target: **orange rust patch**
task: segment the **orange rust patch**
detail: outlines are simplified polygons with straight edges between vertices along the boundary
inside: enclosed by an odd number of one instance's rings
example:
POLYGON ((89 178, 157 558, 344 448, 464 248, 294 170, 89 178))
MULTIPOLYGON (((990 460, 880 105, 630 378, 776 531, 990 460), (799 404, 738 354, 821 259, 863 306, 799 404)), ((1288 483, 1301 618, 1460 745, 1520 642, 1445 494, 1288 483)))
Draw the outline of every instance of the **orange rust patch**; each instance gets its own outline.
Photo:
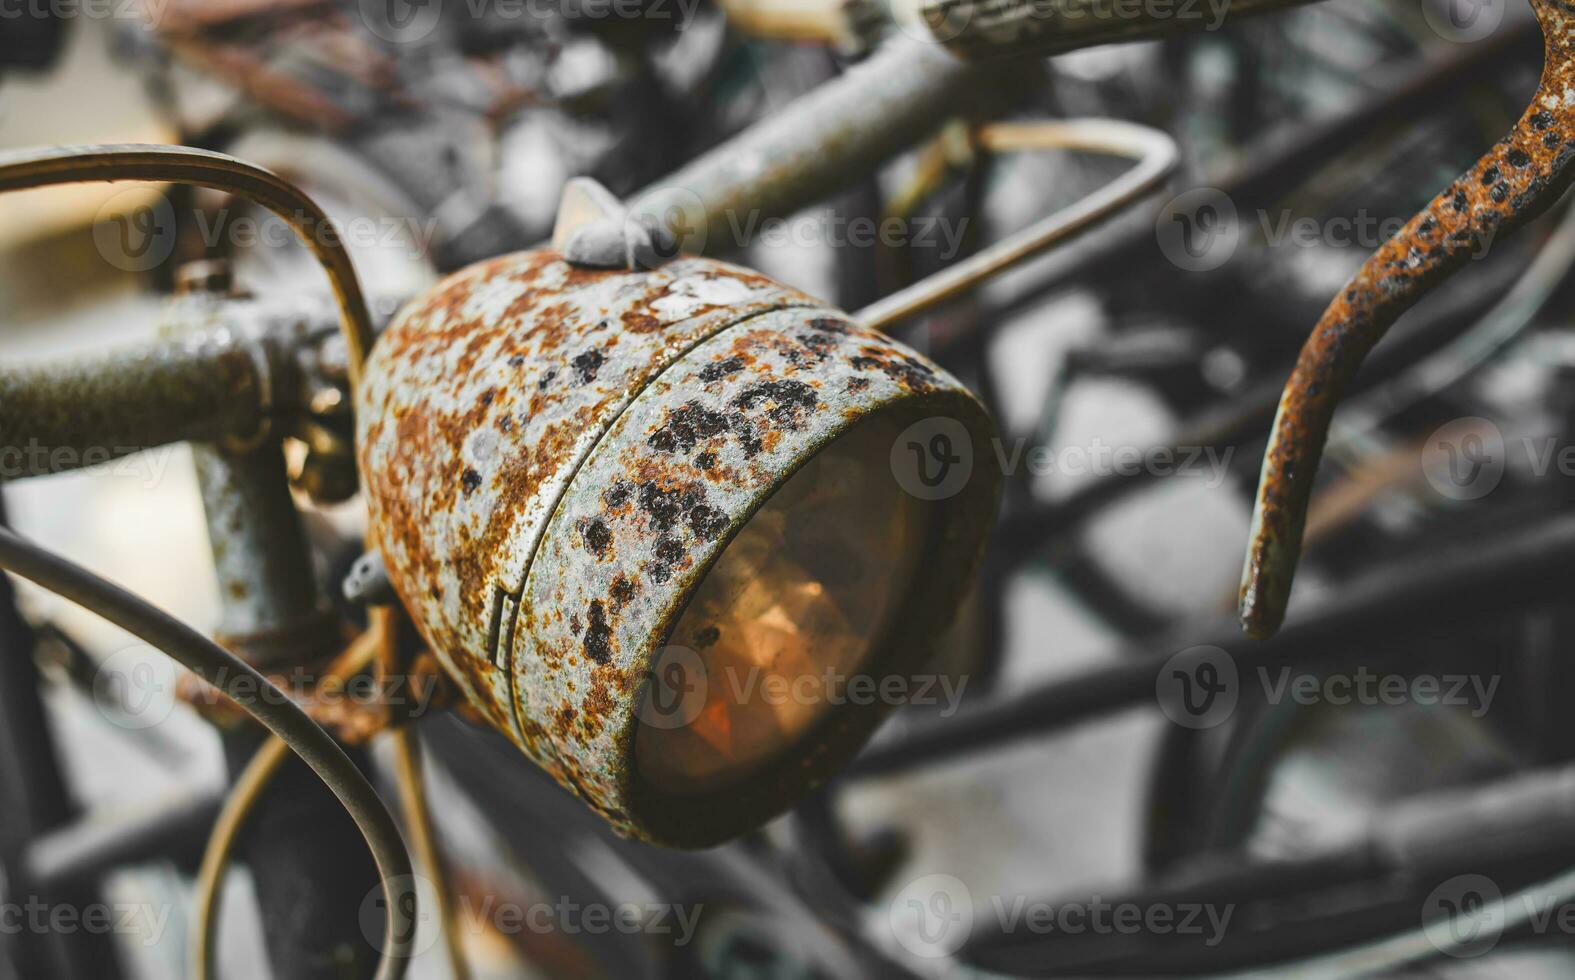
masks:
POLYGON ((654 332, 662 329, 662 323, 655 317, 647 313, 636 311, 630 311, 623 314, 621 318, 624 327, 631 332, 637 334, 645 334, 654 332))

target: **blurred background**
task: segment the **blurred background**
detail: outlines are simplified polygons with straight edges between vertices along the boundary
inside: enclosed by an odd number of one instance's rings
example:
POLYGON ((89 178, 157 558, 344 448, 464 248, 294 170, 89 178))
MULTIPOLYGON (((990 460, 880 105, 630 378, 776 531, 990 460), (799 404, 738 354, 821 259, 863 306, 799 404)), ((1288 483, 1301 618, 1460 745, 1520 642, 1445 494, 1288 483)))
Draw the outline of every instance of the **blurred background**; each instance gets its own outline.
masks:
MULTIPOLYGON (((883 729, 861 764, 800 809, 735 844, 691 855, 620 841, 502 739, 450 715, 424 721, 434 804, 467 909, 498 901, 705 908, 692 937, 500 925, 482 911, 459 933, 476 976, 629 976, 1271 975, 1391 936, 1425 937, 1433 906, 1481 908, 1494 941, 1328 965, 1329 976, 1567 977, 1575 967, 1561 890, 1534 890, 1569 866, 1575 672, 1568 664, 1571 465, 1575 220, 1562 203, 1433 293, 1382 344, 1349 394, 1320 475, 1291 629, 1262 655, 1230 623, 1256 477, 1276 398, 1305 335, 1362 260, 1514 125, 1538 84, 1541 39, 1525 0, 1482 3, 1485 30, 1463 30, 1451 0, 1329 0, 1196 33, 1003 64, 996 83, 1006 119, 1108 117, 1153 125, 1176 137, 1183 163, 1167 191, 898 335, 950 368, 989 403, 1015 465, 978 585, 936 668, 961 689, 961 703, 909 707, 883 729), (989 924, 1026 905, 1232 910, 1222 934, 1069 925, 1016 934, 989 924), (1233 672, 1241 697, 1205 725, 1177 713, 1160 663, 1199 646, 1233 672), (1200 251, 1167 230, 1179 215, 1212 222, 1222 206, 1235 214, 1200 251), (1456 447, 1492 484, 1453 479, 1456 447)), ((595 18, 577 4, 450 4, 420 41, 393 40, 352 0, 129 0, 61 11, 40 3, 0 22, 0 149, 98 142, 175 142, 228 152, 299 181, 333 216, 379 229, 350 243, 380 321, 448 271, 547 239, 564 181, 590 174, 622 198, 843 73, 869 54, 852 7, 789 31, 748 1, 655 4, 672 17, 595 18)), ((310 256, 259 213, 256 240, 206 233, 200 215, 246 211, 217 193, 157 185, 82 185, 0 197, 0 362, 19 364, 155 337, 188 264, 216 260, 274 316, 333 324, 326 283, 310 256), (149 212, 181 216, 153 260, 103 244, 149 212)), ((70 819, 110 821, 190 800, 186 847, 94 880, 106 902, 147 913, 106 938, 122 976, 185 976, 191 874, 227 765, 215 730, 175 698, 175 669, 124 634, 62 601, 21 587, 70 819)), ((843 193, 727 256, 851 311, 1092 192, 1127 164, 1049 151, 981 159, 946 151, 945 136, 847 180, 843 193), (958 241, 856 241, 828 230, 899 209, 961 231, 958 241)), ((190 449, 180 445, 3 487, 9 524, 210 632, 221 614, 190 449)), ((244 866, 225 886, 218 971, 227 978, 283 976, 258 923, 267 917, 244 866)), ((314 503, 312 447, 292 446, 290 462, 324 581, 335 582, 359 550, 360 503, 314 503)), ((416 977, 449 976, 431 921, 416 977)))

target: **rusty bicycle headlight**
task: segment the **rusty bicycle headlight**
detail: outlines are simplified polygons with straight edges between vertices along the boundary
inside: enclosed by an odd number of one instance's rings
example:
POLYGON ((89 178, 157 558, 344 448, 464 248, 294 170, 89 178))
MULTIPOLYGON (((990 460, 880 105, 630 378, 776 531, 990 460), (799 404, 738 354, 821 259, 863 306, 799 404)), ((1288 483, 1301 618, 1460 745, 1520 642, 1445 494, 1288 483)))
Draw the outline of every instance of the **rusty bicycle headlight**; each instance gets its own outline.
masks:
POLYGON ((393 584, 425 638, 492 724, 624 832, 674 846, 706 846, 750 829, 792 804, 850 759, 891 705, 880 683, 918 671, 961 599, 993 515, 998 482, 985 410, 953 378, 902 345, 787 287, 720 261, 683 257, 651 271, 584 267, 548 248, 485 262, 458 273, 409 306, 374 347, 359 396, 358 436, 374 536, 393 584))

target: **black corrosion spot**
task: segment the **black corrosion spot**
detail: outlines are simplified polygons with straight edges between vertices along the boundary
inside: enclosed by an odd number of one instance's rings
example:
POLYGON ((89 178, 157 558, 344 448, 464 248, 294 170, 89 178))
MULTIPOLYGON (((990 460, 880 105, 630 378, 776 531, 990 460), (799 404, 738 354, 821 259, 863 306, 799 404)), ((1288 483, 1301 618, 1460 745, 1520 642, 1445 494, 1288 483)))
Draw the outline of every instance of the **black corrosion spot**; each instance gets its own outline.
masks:
POLYGON ((852 358, 850 363, 854 368, 862 371, 877 370, 881 371, 894 381, 908 388, 923 388, 929 385, 934 376, 934 371, 926 365, 910 357, 891 358, 867 354, 852 358))
POLYGON ((648 516, 653 527, 661 531, 669 530, 684 511, 683 491, 676 489, 666 489, 650 481, 641 484, 639 489, 638 504, 648 516))
POLYGON ((715 540, 727 526, 726 516, 719 510, 702 503, 691 508, 687 515, 689 525, 699 537, 705 540, 715 540))
POLYGON ((744 390, 732 403, 741 410, 748 411, 766 404, 771 405, 766 414, 771 421, 786 427, 795 427, 800 424, 805 413, 814 409, 818 403, 818 396, 811 386, 795 380, 779 380, 758 383, 744 390))
POLYGON ((1518 147, 1514 147, 1509 150, 1507 154, 1507 159, 1510 164, 1518 168, 1526 167, 1532 162, 1532 158, 1528 153, 1518 147))
POLYGON ((604 352, 592 348, 578 355, 571 361, 577 383, 582 384, 588 384, 595 379, 600 368, 607 361, 604 352))
POLYGON ((694 635, 694 643, 698 649, 705 649, 715 644, 720 638, 720 629, 714 625, 703 628, 694 635))
POLYGON ((620 481, 603 493, 603 500, 608 509, 617 509, 629 501, 634 491, 633 487, 629 482, 620 481))
POLYGON ((708 383, 717 381, 744 369, 745 364, 742 358, 735 356, 710 364, 699 373, 700 380, 708 383))
POLYGON ((620 575, 612 582, 611 593, 615 603, 615 607, 620 608, 632 600, 636 593, 635 583, 626 576, 620 575))
POLYGON ((611 633, 607 620, 603 603, 599 600, 591 600, 588 612, 589 621, 583 640, 583 647, 587 656, 592 660, 600 664, 608 664, 611 659, 611 633))
POLYGON ((605 523, 598 518, 581 519, 579 526, 583 542, 590 551, 599 557, 604 557, 611 543, 612 537, 610 531, 605 523))
POLYGON ((796 339, 810 352, 817 361, 825 361, 837 345, 837 341, 832 337, 820 332, 820 334, 800 334, 796 339))
POLYGON ((472 493, 481 486, 482 479, 479 473, 473 468, 467 467, 462 474, 462 485, 466 493, 472 493))
POLYGON ((690 401, 676 409, 670 410, 662 427, 650 436, 647 441, 652 448, 660 452, 686 452, 693 449, 700 442, 721 434, 728 429, 730 421, 724 414, 707 409, 695 401, 690 401))
POLYGON ((655 560, 647 564, 647 572, 656 583, 664 583, 671 578, 673 566, 683 560, 685 553, 682 544, 672 537, 663 537, 657 541, 654 550, 655 560))

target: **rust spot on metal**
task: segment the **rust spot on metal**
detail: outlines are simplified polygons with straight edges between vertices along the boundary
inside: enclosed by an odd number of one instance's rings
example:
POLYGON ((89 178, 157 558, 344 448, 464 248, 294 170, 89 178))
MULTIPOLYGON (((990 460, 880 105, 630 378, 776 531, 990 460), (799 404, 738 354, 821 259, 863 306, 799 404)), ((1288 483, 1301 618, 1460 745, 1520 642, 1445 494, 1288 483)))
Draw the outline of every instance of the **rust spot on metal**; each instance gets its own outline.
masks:
POLYGON ((733 356, 713 363, 701 371, 699 377, 701 381, 708 383, 714 382, 745 369, 746 363, 741 357, 733 356))
POLYGON ((655 332, 661 329, 662 325, 660 320, 647 313, 632 311, 623 315, 622 321, 626 329, 636 334, 643 334, 655 332))
POLYGON ((607 358, 602 351, 593 349, 583 352, 575 357, 570 363, 575 375, 575 379, 578 384, 588 384, 595 380, 598 371, 607 358))
POLYGON ((878 370, 910 390, 921 391, 930 387, 935 377, 934 369, 915 358, 866 346, 863 353, 852 359, 852 366, 861 371, 878 370))
POLYGON ((581 521, 579 526, 582 539, 587 549, 599 557, 606 557, 611 541, 611 535, 605 523, 599 519, 587 519, 581 521))
POLYGON ((583 647, 586 655, 596 662, 602 664, 608 664, 612 658, 611 639, 611 631, 608 625, 605 608, 601 600, 596 599, 589 602, 588 619, 584 635, 583 647))
POLYGON ((620 609, 635 597, 638 588, 634 581, 620 574, 613 582, 610 593, 614 601, 615 609, 620 609))
POLYGON ((1531 105, 1510 134, 1372 255, 1326 311, 1303 348, 1283 394, 1264 461, 1240 595, 1242 622, 1249 634, 1262 637, 1275 633, 1283 619, 1297 562, 1313 480, 1336 404, 1364 358, 1390 326, 1434 286, 1486 251, 1496 240, 1548 209, 1575 178, 1575 6, 1554 0, 1531 0, 1545 36, 1545 63, 1540 85, 1531 105))
POLYGON ((801 425, 806 414, 818 407, 819 399, 813 387, 795 379, 757 383, 747 388, 734 399, 733 405, 743 411, 747 412, 764 407, 766 416, 773 423, 791 428, 801 425))
POLYGON ((568 739, 575 720, 578 714, 577 710, 571 704, 563 703, 554 717, 553 733, 559 740, 568 739))

